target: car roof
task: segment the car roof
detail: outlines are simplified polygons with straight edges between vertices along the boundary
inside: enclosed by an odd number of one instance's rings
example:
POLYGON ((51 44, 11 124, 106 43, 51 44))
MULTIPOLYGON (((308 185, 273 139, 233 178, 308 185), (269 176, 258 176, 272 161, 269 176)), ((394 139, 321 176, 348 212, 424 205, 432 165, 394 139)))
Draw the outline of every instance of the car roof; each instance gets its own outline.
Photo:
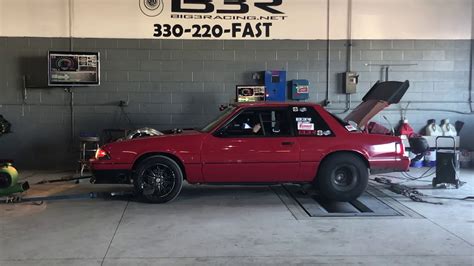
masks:
POLYGON ((241 107, 282 107, 295 106, 299 106, 306 105, 304 106, 312 105, 310 106, 318 105, 319 107, 319 104, 311 102, 304 102, 292 101, 288 101, 286 102, 259 102, 239 103, 235 103, 236 106, 241 107))

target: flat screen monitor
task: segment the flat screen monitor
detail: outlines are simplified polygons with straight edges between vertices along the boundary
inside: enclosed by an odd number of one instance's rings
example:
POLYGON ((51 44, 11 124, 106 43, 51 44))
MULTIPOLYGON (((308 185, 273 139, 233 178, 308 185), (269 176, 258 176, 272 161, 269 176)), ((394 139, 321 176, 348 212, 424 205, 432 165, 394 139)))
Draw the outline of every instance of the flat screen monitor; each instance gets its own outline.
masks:
POLYGON ((77 52, 55 51, 50 51, 48 54, 48 86, 60 86, 64 87, 75 86, 96 86, 100 84, 100 54, 97 52, 77 52))
POLYGON ((265 86, 247 85, 238 85, 237 87, 236 85, 237 102, 256 102, 265 101, 265 86))

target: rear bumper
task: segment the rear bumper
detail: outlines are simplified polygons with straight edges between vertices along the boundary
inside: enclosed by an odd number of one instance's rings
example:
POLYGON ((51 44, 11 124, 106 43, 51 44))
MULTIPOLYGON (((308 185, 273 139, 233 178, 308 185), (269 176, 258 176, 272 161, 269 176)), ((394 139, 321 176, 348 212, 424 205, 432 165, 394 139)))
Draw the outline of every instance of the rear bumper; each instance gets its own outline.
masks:
POLYGON ((94 183, 101 184, 129 184, 131 179, 131 165, 127 164, 116 164, 104 161, 90 161, 90 164, 94 181, 94 183))
POLYGON ((129 184, 131 180, 131 171, 129 170, 94 170, 92 171, 94 183, 97 184, 129 184))
POLYGON ((383 173, 394 172, 402 172, 407 171, 409 170, 410 160, 408 157, 402 157, 395 160, 378 160, 370 161, 370 170, 371 174, 383 173))

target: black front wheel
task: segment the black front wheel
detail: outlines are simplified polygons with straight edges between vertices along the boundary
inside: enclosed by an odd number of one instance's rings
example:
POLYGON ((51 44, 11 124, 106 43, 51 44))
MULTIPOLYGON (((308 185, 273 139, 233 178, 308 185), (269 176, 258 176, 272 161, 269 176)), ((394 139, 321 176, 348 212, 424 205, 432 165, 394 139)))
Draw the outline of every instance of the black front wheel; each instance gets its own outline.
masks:
POLYGON ((171 201, 177 197, 181 190, 183 181, 183 173, 179 165, 173 160, 165 156, 156 155, 148 158, 141 162, 136 169, 134 177, 134 186, 137 193, 142 196, 144 200, 153 203, 163 203, 171 201))
POLYGON ((321 194, 326 198, 337 201, 352 201, 361 195, 366 189, 368 182, 368 169, 366 165, 359 156, 349 153, 340 153, 332 155, 324 160, 320 166, 315 182, 320 191, 321 194))

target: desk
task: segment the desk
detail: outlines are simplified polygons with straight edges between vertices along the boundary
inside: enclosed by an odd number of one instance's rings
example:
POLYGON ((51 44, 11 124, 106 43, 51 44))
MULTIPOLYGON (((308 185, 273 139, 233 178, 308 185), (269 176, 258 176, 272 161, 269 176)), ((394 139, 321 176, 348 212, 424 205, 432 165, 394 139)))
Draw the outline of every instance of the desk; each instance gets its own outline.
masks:
MULTIPOLYGON (((444 138, 439 138, 438 143, 439 147, 437 148, 452 149, 453 147, 453 141, 452 139, 444 138)), ((421 136, 426 139, 430 149, 435 149, 436 145, 436 140, 437 136, 421 136)), ((406 150, 410 150, 410 145, 408 140, 405 135, 400 137, 402 137, 402 141, 406 150)), ((459 147, 460 141, 460 137, 456 135, 455 139, 456 145, 456 149, 460 148, 459 147)))

